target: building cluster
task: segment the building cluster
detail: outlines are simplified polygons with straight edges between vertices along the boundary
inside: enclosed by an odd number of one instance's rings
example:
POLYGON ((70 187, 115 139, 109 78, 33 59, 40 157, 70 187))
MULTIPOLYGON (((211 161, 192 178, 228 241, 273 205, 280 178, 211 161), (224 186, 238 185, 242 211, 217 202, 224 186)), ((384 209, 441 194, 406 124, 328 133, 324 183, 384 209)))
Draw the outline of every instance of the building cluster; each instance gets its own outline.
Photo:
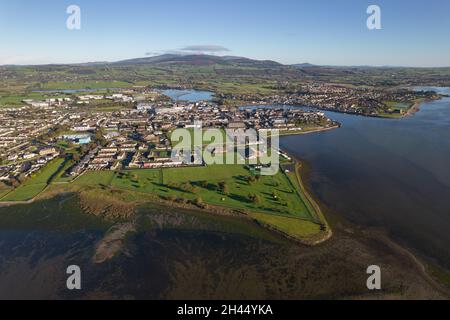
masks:
POLYGON ((410 103, 418 99, 427 98, 432 98, 436 95, 431 92, 417 92, 405 89, 380 90, 367 87, 357 87, 333 84, 312 83, 301 85, 294 90, 291 88, 283 94, 265 96, 251 95, 224 95, 220 98, 241 101, 246 101, 253 104, 271 104, 308 106, 325 110, 364 115, 369 116, 376 116, 383 113, 394 113, 398 111, 389 104, 389 102, 410 103))
POLYGON ((127 94, 121 93, 114 93, 112 94, 105 94, 107 95, 96 94, 82 95, 77 97, 76 102, 81 105, 84 104, 89 104, 93 101, 101 101, 105 100, 110 101, 116 103, 130 103, 134 102, 134 98, 131 96, 127 94))
POLYGON ((8 184, 32 175, 60 154, 60 150, 52 145, 40 140, 40 137, 50 131, 56 126, 64 122, 67 115, 63 112, 54 112, 42 110, 38 113, 35 112, 34 108, 28 107, 27 108, 9 109, 0 109, 0 181, 8 184))
POLYGON ((49 109, 49 108, 66 106, 74 101, 73 100, 73 99, 69 97, 64 97, 60 98, 50 98, 42 100, 24 99, 22 102, 32 107, 38 108, 49 109))
POLYGON ((107 102, 118 103, 132 103, 135 101, 132 95, 123 93, 103 94, 69 95, 71 94, 60 94, 55 92, 53 97, 40 100, 36 99, 27 99, 21 100, 24 104, 35 108, 48 109, 58 108, 63 107, 68 107, 74 105, 86 105, 90 104, 94 102, 102 102, 109 103, 107 102))
MULTIPOLYGON (((6 183, 11 183, 34 174, 56 157, 63 156, 73 162, 65 174, 75 177, 89 170, 113 170, 176 167, 188 165, 182 159, 172 159, 171 131, 180 128, 194 129, 201 121, 203 128, 232 129, 269 129, 274 128, 285 131, 299 130, 312 125, 328 127, 336 124, 321 112, 294 108, 266 108, 262 107, 240 108, 230 108, 211 101, 189 102, 174 102, 167 99, 139 99, 132 109, 126 108, 115 111, 100 111, 86 106, 85 102, 107 99, 125 103, 137 101, 137 97, 127 93, 115 93, 107 95, 88 94, 69 99, 54 99, 45 106, 33 101, 27 101, 28 106, 14 109, 0 109, 0 180, 6 183)), ((200 162, 189 165, 201 165, 200 162)))
POLYGON ((248 108, 243 110, 244 123, 247 128, 262 129, 277 129, 283 132, 288 131, 303 131, 307 128, 313 127, 320 128, 326 128, 338 125, 338 124, 329 118, 322 112, 318 111, 306 110, 300 108, 280 107, 278 108, 248 108))

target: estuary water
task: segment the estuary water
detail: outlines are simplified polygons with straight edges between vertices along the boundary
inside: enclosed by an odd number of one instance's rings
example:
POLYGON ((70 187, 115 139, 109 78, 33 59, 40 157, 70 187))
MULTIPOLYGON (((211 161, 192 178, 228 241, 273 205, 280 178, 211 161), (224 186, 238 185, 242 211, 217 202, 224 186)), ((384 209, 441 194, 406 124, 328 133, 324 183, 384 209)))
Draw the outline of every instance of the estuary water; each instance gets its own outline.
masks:
POLYGON ((163 94, 169 97, 175 101, 200 102, 198 101, 208 101, 212 100, 214 94, 213 92, 194 90, 167 89, 169 90, 163 90, 163 94))
MULTIPOLYGON (((342 128, 336 130, 308 135, 283 137, 280 144, 283 148, 311 165, 309 184, 314 194, 333 212, 340 214, 354 222, 367 226, 384 228, 397 240, 429 257, 433 258, 448 268, 450 263, 450 97, 422 104, 419 112, 403 119, 396 120, 372 118, 328 112, 328 116, 342 123, 342 128)), ((445 94, 450 94, 450 88, 430 88, 445 94)))

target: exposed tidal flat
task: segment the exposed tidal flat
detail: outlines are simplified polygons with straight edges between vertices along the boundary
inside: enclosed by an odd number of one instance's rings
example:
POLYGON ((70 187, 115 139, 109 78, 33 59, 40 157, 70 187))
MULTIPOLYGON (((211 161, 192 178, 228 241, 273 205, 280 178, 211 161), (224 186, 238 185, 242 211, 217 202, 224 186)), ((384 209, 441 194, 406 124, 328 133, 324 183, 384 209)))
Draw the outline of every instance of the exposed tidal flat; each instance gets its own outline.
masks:
POLYGON ((340 232, 331 240, 317 247, 299 245, 248 221, 236 217, 211 215, 197 210, 183 210, 147 204, 140 207, 136 216, 128 223, 116 223, 82 212, 77 194, 64 194, 28 205, 16 205, 13 212, 8 208, 0 208, 0 298, 54 299, 104 299, 108 298, 127 299, 271 299, 332 298, 441 298, 445 296, 431 280, 424 277, 416 263, 406 254, 383 240, 382 236, 373 236, 354 231, 340 232), (374 260, 383 267, 384 290, 374 296, 367 293, 365 268, 374 260), (82 271, 82 291, 72 292, 65 289, 67 265, 78 264, 82 271))

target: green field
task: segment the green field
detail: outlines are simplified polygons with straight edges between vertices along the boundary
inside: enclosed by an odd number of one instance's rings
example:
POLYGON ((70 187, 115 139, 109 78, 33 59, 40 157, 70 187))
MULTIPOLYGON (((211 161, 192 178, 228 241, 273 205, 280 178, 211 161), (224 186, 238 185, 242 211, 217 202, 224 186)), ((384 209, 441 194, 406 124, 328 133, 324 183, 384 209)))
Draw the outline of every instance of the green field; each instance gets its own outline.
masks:
POLYGON ((413 104, 410 102, 403 102, 389 101, 385 101, 385 104, 389 107, 393 109, 410 109, 413 104))
POLYGON ((396 119, 401 118, 407 113, 409 109, 411 109, 414 104, 411 102, 404 102, 388 101, 384 101, 385 104, 389 109, 391 111, 381 112, 379 114, 380 117, 396 119))
POLYGON ((64 177, 63 173, 72 165, 71 161, 57 158, 40 171, 37 175, 30 178, 17 188, 4 196, 0 201, 24 201, 32 199, 41 193, 47 186, 52 185, 51 190, 55 191, 60 190, 58 185, 69 186, 69 190, 83 190, 91 192, 105 192, 115 197, 116 192, 121 192, 120 199, 127 202, 146 201, 153 199, 162 199, 175 202, 184 201, 189 201, 198 205, 210 205, 239 211, 258 221, 260 224, 274 228, 294 238, 308 239, 321 233, 321 224, 316 211, 300 187, 295 172, 286 173, 282 171, 273 176, 257 176, 244 165, 215 165, 203 167, 188 167, 184 168, 123 170, 119 172, 105 171, 86 172, 74 180, 69 177, 64 177))
POLYGON ((312 237, 321 232, 320 225, 309 221, 302 220, 284 216, 280 216, 271 214, 267 214, 256 212, 251 214, 251 216, 258 220, 261 224, 266 225, 270 227, 274 227, 278 230, 283 232, 288 235, 295 238, 307 238, 312 237))
POLYGON ((75 164, 74 161, 70 160, 66 160, 61 166, 58 172, 54 176, 52 180, 52 183, 66 183, 71 181, 72 179, 72 177, 70 176, 66 176, 64 175, 68 169, 69 169, 75 164))
POLYGON ((1 188, 0 191, 0 199, 4 196, 9 192, 12 190, 8 188, 1 188))
POLYGON ((57 174, 62 167, 64 163, 64 159, 59 158, 52 161, 35 175, 28 179, 18 187, 7 194, 0 201, 26 201, 32 199, 44 190, 51 181, 53 177, 57 174))
POLYGON ((303 200, 290 180, 285 174, 281 172, 274 176, 263 176, 252 182, 246 180, 253 174, 241 165, 216 165, 206 167, 139 170, 129 170, 117 173, 113 172, 88 172, 74 181, 74 185, 89 186, 94 185, 132 191, 149 194, 165 198, 180 198, 188 200, 193 200, 200 198, 207 204, 247 211, 255 211, 296 217, 308 220, 314 220, 315 215, 303 200), (218 187, 221 182, 225 183, 227 190, 223 191, 218 187), (256 196, 257 200, 251 199, 250 195, 256 196))
POLYGON ((66 90, 89 89, 93 89, 114 88, 128 88, 133 86, 133 84, 128 82, 120 81, 78 81, 80 82, 74 81, 59 81, 55 82, 47 82, 40 85, 39 90, 66 90))
POLYGON ((40 100, 45 99, 45 95, 41 93, 0 93, 0 106, 20 106, 25 104, 21 100, 27 99, 31 99, 40 100))
POLYGON ((116 173, 111 171, 99 171, 97 172, 88 172, 80 176, 73 182, 75 185, 88 186, 109 186, 116 173))

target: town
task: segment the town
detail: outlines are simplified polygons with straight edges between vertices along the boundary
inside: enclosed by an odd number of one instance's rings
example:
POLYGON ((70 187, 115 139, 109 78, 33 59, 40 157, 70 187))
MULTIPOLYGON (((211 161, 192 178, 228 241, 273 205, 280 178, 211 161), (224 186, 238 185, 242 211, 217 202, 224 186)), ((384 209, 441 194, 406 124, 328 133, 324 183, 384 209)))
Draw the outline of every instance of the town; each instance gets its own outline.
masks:
POLYGON ((400 117, 408 113, 415 102, 426 100, 432 100, 438 98, 435 92, 412 91, 408 89, 398 88, 378 90, 373 88, 353 87, 348 85, 316 83, 306 83, 299 86, 293 86, 288 83, 280 83, 279 88, 283 94, 261 96, 253 95, 225 94, 220 96, 223 100, 240 101, 244 101, 255 104, 271 104, 308 106, 319 109, 367 116, 380 117, 400 117))
POLYGON ((73 179, 87 171, 164 168, 188 166, 186 162, 174 160, 171 156, 172 145, 170 135, 175 129, 182 128, 191 129, 195 128, 195 123, 201 121, 204 129, 253 129, 257 130, 277 129, 283 134, 296 134, 321 129, 337 128, 339 124, 331 120, 321 111, 285 106, 267 108, 261 99, 261 106, 235 107, 224 106, 214 100, 193 102, 173 101, 158 90, 143 88, 118 90, 113 93, 68 94, 50 93, 51 97, 44 100, 23 99, 24 106, 17 108, 0 108, 0 161, 0 182, 8 187, 16 187, 41 170, 57 158, 63 159, 64 176, 73 179), (101 110, 103 104, 117 108, 101 110))

